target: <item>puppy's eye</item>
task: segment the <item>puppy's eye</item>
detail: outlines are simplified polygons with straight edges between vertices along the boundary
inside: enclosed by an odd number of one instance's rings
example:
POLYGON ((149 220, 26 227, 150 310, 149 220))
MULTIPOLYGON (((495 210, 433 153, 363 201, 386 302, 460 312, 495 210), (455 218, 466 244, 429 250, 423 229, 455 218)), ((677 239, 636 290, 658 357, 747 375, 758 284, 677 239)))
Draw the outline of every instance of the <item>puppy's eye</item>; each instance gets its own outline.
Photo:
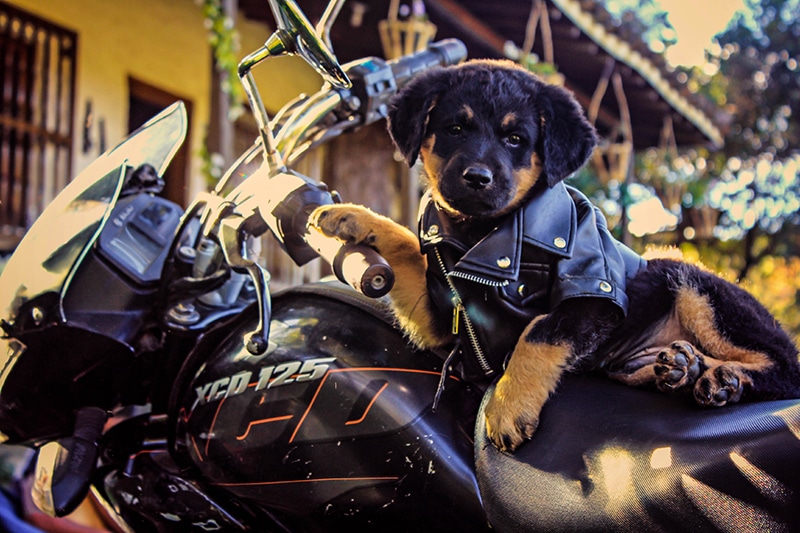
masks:
POLYGON ((463 129, 461 125, 455 124, 451 125, 446 128, 447 133, 453 136, 458 136, 462 133, 463 129))
POLYGON ((516 148, 521 145, 523 141, 522 137, 516 134, 511 134, 505 138, 505 141, 508 146, 516 148))

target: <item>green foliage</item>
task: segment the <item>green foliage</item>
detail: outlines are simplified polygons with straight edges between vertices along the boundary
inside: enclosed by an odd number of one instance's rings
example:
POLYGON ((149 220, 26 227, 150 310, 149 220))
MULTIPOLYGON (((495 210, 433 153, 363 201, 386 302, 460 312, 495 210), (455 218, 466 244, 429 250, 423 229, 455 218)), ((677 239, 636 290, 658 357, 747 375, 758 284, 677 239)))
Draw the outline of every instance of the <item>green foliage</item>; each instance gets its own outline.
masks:
POLYGON ((721 74, 731 80, 728 86, 729 98, 734 105, 734 122, 726 144, 728 153, 755 155, 766 153, 782 159, 797 153, 800 146, 800 128, 797 117, 800 111, 800 20, 797 16, 800 0, 747 0, 751 16, 740 14, 735 18, 728 30, 718 36, 721 49, 719 60, 721 74))
MULTIPOLYGON (((725 108, 730 114, 730 126, 726 131, 724 148, 725 164, 719 166, 711 198, 723 211, 720 234, 753 242, 761 235, 777 235, 787 231, 796 232, 800 213, 800 127, 797 122, 800 115, 800 21, 796 16, 800 0, 747 0, 749 13, 737 15, 727 30, 717 37, 720 45, 719 54, 708 59, 719 66, 718 74, 708 79, 693 75, 702 92, 720 100, 719 92, 725 91, 725 108)), ((753 248, 744 251, 751 260, 743 272, 758 261, 759 255, 753 248)))
MULTIPOLYGON (((719 239, 744 241, 742 253, 751 259, 743 268, 743 272, 759 259, 754 250, 747 247, 758 234, 776 235, 788 229, 795 231, 800 219, 800 88, 800 21, 796 15, 800 10, 800 0, 747 0, 747 9, 736 16, 726 31, 718 36, 719 50, 708 57, 708 64, 677 71, 690 90, 720 106, 720 112, 715 119, 724 127, 725 143, 724 149, 713 153, 702 147, 676 152, 652 149, 636 155, 636 179, 651 188, 670 211, 683 216, 684 226, 688 221, 684 210, 710 205, 721 213, 714 235, 719 239)), ((668 19, 651 0, 607 0, 607 5, 616 6, 622 27, 629 13, 635 12, 645 26, 651 20, 668 25, 668 19)), ((679 241, 683 236, 679 231, 676 236, 679 241)))
MULTIPOLYGON (((213 54, 215 66, 220 75, 220 87, 228 99, 228 118, 234 122, 245 111, 244 104, 246 96, 238 75, 239 49, 239 37, 233 20, 226 14, 222 4, 222 0, 195 0, 201 5, 204 18, 204 24, 208 31, 208 40, 213 54)), ((221 176, 223 162, 220 154, 211 152, 208 148, 208 143, 204 142, 198 154, 203 161, 201 171, 206 182, 207 187, 212 188, 221 176)))
POLYGON ((661 53, 676 42, 676 33, 668 18, 668 14, 662 10, 656 0, 605 0, 605 7, 614 18, 615 25, 619 26, 623 39, 628 35, 639 36, 655 53, 661 53))
MULTIPOLYGON (((644 237, 632 244, 640 249, 649 243, 676 244, 732 279, 738 279, 773 311, 789 330, 800 335, 800 307, 797 300, 800 284, 800 125, 800 0, 745 0, 745 9, 735 16, 726 30, 717 36, 719 47, 707 56, 707 64, 677 69, 677 75, 690 91, 713 102, 720 109, 713 119, 723 130, 725 144, 721 150, 711 151, 703 147, 675 150, 653 148, 637 154, 635 165, 636 181, 657 194, 666 208, 680 218, 674 231, 644 237), (698 212, 709 210, 718 213, 710 232, 701 235, 697 230, 698 212)), ((634 28, 647 41, 661 35, 670 36, 667 18, 651 0, 605 0, 610 11, 616 13, 621 28, 634 28), (649 34, 642 30, 651 20, 664 25, 649 34), (635 12, 641 22, 626 22, 629 12, 635 12)), ((616 211, 608 202, 624 202, 626 194, 619 194, 619 183, 605 188, 585 188, 607 213, 616 211)), ((668 39, 662 42, 665 48, 671 44, 668 39)), ((580 177, 581 187, 589 180, 580 177)))
POLYGON ((539 60, 535 55, 529 55, 521 59, 520 63, 528 70, 536 74, 544 76, 556 74, 558 71, 555 65, 539 60))
POLYGON ((239 37, 232 19, 226 15, 222 6, 222 0, 197 0, 202 2, 202 9, 205 25, 208 30, 208 37, 215 61, 216 67, 221 74, 221 87, 223 91, 229 98, 230 109, 229 113, 231 120, 235 120, 244 111, 243 104, 245 97, 244 91, 238 76, 239 48, 239 37))
POLYGON ((688 73, 699 91, 723 106, 730 116, 723 150, 715 156, 714 173, 706 178, 710 183, 706 198, 723 212, 716 233, 730 242, 711 241, 703 252, 704 259, 712 257, 715 249, 729 261, 728 272, 743 280, 744 286, 764 302, 787 328, 800 335, 800 310, 798 305, 800 252, 798 225, 800 221, 800 67, 800 20, 796 15, 800 7, 800 0, 747 0, 747 12, 738 14, 725 32, 717 36, 720 46, 719 53, 708 57, 711 63, 718 66, 718 72, 710 76, 697 68, 688 73))

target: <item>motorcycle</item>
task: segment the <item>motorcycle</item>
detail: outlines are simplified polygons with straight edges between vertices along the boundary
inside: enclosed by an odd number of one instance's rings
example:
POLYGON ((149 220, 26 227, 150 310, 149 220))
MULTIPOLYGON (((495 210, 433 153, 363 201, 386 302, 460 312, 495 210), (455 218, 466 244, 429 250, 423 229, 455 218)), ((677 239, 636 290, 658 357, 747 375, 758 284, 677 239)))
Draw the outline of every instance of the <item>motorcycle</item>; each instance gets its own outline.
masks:
POLYGON ((370 57, 340 66, 324 38, 341 3, 332 1, 315 30, 292 0, 269 0, 278 27, 261 48, 244 58, 238 69, 259 128, 259 138, 225 174, 212 192, 200 194, 187 210, 157 195, 163 173, 185 136, 186 116, 182 103, 175 103, 99 158, 70 183, 32 226, 0 276, 0 431, 5 442, 37 449, 33 498, 39 508, 53 516, 65 516, 90 494, 118 531, 328 531, 341 529, 394 531, 581 530, 725 530, 738 523, 781 530, 797 526, 794 508, 800 491, 800 401, 765 402, 710 412, 588 375, 568 376, 544 412, 538 434, 514 455, 500 453, 486 442, 482 411, 486 385, 466 383, 446 361, 446 353, 414 349, 395 326, 383 296, 392 288, 392 269, 369 247, 346 247, 306 227, 312 209, 339 200, 325 187, 291 168, 310 149, 344 133, 384 118, 388 99, 420 70, 459 63, 467 56, 463 44, 453 39, 432 44, 427 50, 389 62, 370 57), (326 81, 319 93, 292 101, 270 120, 251 72, 263 60, 283 54, 300 54, 326 81), (269 293, 269 272, 258 260, 258 239, 268 232, 298 265, 324 256, 338 278, 269 293))

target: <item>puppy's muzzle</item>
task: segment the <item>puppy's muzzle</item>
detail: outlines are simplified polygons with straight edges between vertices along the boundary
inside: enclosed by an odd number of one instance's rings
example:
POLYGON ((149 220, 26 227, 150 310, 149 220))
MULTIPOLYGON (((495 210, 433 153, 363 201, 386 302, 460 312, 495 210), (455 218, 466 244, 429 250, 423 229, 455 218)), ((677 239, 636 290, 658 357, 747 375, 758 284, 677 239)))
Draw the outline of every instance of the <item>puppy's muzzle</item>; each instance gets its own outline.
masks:
POLYGON ((476 190, 480 190, 489 186, 493 180, 493 175, 491 171, 484 167, 469 167, 463 172, 463 177, 469 187, 476 190))

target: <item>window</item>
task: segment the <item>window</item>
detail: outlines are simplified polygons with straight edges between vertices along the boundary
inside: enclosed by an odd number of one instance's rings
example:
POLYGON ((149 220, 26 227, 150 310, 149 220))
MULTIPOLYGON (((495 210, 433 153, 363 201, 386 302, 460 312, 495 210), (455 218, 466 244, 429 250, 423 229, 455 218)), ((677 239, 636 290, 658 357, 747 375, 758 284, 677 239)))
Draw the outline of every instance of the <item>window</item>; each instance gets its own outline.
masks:
POLYGON ((71 175, 71 151, 73 140, 73 124, 77 35, 73 32, 57 26, 21 10, 0 2, 0 57, 2 64, 0 71, 0 125, 0 253, 4 244, 13 246, 44 208, 67 183, 71 175))

